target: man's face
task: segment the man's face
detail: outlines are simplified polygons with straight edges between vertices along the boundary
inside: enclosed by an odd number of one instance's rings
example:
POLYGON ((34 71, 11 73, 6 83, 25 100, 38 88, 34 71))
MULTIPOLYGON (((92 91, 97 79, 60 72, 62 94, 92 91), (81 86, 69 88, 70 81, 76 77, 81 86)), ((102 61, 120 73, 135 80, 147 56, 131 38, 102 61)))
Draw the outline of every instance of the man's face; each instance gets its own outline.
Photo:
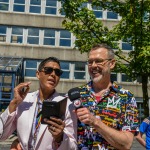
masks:
POLYGON ((96 50, 91 50, 89 54, 88 63, 88 70, 91 78, 95 83, 104 80, 102 81, 106 80, 110 80, 110 69, 113 69, 111 68, 115 66, 111 66, 110 61, 111 63, 113 62, 112 59, 108 58, 107 49, 103 48, 99 48, 96 50))
POLYGON ((41 71, 37 71, 37 75, 36 73, 38 80, 39 78, 40 87, 43 89, 50 90, 54 90, 58 83, 60 79, 60 76, 58 76, 55 70, 55 69, 58 71, 60 71, 56 69, 61 69, 60 68, 60 66, 55 62, 47 62, 44 66, 42 70, 41 71))

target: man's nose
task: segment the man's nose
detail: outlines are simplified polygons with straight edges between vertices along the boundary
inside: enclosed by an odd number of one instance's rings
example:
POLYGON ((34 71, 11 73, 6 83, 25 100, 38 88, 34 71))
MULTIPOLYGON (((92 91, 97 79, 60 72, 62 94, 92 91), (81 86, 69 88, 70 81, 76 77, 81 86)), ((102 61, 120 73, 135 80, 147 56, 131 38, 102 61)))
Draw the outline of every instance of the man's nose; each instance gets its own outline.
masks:
POLYGON ((94 61, 93 61, 91 66, 93 66, 91 67, 97 66, 97 63, 94 61))
POLYGON ((55 70, 53 70, 50 74, 50 75, 54 76, 55 74, 55 70))

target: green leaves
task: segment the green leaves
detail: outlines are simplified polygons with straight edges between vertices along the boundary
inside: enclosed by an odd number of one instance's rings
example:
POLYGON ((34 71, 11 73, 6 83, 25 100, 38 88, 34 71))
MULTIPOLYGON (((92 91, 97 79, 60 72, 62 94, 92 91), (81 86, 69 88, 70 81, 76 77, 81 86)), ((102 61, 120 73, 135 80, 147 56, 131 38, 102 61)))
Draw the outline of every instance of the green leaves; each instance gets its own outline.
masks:
POLYGON ((115 71, 124 73, 134 80, 138 78, 142 79, 143 100, 144 108, 144 112, 145 116, 148 116, 148 94, 147 89, 148 77, 150 77, 150 0, 123 0, 125 1, 119 0, 80 0, 60 0, 62 4, 62 10, 66 13, 65 19, 63 22, 63 26, 68 30, 72 32, 75 36, 77 38, 75 42, 75 46, 81 53, 88 52, 91 48, 93 44, 98 43, 106 43, 115 49, 115 53, 117 60, 115 71), (118 24, 111 29, 103 25, 102 20, 96 18, 92 8, 96 8, 100 11, 105 10, 111 11, 119 14, 122 18, 118 24), (133 51, 127 52, 123 52, 119 47, 119 42, 117 41, 122 41, 127 42, 134 47, 133 51))
POLYGON ((75 46, 81 53, 88 52, 93 44, 98 43, 106 43, 116 49, 117 47, 116 55, 118 63, 116 70, 127 73, 131 77, 135 78, 135 76, 139 77, 143 74, 147 74, 149 76, 150 72, 148 68, 150 68, 149 55, 150 47, 149 49, 150 41, 149 43, 150 35, 150 0, 125 0, 124 2, 120 0, 92 0, 89 5, 88 0, 60 0, 62 3, 62 7, 66 14, 66 18, 63 22, 63 26, 74 34, 77 39, 75 42, 75 46), (109 29, 108 27, 103 25, 102 20, 96 19, 95 15, 91 7, 101 10, 107 10, 115 12, 121 15, 122 19, 118 23, 113 29, 109 29), (127 53, 123 53, 119 46, 117 41, 122 41, 127 42, 133 46, 135 50, 127 53), (128 64, 128 68, 124 65, 122 64, 128 64), (135 73, 133 76, 133 72, 135 73))

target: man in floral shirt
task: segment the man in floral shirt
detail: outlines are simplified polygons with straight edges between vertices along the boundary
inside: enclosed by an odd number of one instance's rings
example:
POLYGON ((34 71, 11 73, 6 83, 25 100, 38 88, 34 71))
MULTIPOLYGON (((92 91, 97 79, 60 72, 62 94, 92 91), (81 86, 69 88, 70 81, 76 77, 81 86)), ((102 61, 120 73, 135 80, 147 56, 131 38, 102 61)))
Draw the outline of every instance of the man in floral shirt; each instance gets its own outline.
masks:
POLYGON ((79 87, 80 91, 81 98, 80 99, 82 103, 82 107, 77 109, 76 112, 78 119, 78 129, 77 133, 78 139, 78 150, 110 150, 115 149, 126 150, 131 148, 134 135, 136 131, 138 131, 137 107, 135 99, 130 91, 124 89, 116 84, 111 82, 110 77, 111 71, 115 66, 114 52, 110 47, 105 44, 98 44, 91 49, 89 53, 88 62, 88 70, 91 78, 90 82, 83 86, 79 87))

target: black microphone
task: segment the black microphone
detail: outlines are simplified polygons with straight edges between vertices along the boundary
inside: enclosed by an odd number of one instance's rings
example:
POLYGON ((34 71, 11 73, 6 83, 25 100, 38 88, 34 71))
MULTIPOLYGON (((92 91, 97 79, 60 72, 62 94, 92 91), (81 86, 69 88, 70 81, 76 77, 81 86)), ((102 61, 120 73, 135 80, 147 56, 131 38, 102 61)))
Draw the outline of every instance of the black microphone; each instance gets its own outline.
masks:
POLYGON ((68 91, 68 96, 71 102, 73 102, 74 106, 77 108, 81 108, 82 106, 82 101, 80 100, 81 96, 80 93, 80 89, 77 87, 73 88, 68 91))

